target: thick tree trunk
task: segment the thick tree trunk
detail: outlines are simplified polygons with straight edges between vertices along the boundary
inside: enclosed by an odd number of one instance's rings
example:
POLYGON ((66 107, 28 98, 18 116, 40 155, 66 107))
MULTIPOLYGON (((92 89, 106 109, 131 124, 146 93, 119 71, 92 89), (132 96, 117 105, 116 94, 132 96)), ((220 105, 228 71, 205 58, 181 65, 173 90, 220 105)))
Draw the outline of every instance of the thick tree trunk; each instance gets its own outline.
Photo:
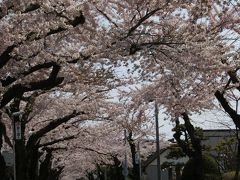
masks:
POLYGON ((50 174, 52 159, 52 151, 47 149, 47 152, 45 160, 41 163, 40 168, 40 172, 38 180, 47 180, 50 174))
POLYGON ((26 156, 27 162, 27 179, 32 180, 37 180, 38 178, 39 172, 38 174, 39 170, 38 164, 39 162, 39 153, 38 148, 34 147, 31 149, 26 151, 27 158, 26 156))
POLYGON ((6 173, 6 164, 4 159, 1 153, 1 150, 0 153, 0 179, 3 180, 7 180, 6 173))
POLYGON ((177 142, 178 146, 181 147, 182 151, 189 157, 192 158, 194 153, 192 148, 189 148, 189 141, 188 143, 186 136, 184 141, 181 137, 182 135, 182 129, 178 118, 175 120, 176 124, 176 125, 174 129, 175 133, 174 132, 173 136, 177 142))
POLYGON ((179 165, 176 165, 175 169, 176 173, 176 180, 181 180, 181 167, 183 166, 179 165))
MULTIPOLYGON (((225 98, 223 93, 218 90, 218 91, 215 92, 215 96, 218 100, 222 106, 223 108, 229 115, 233 121, 236 127, 237 131, 240 129, 240 116, 237 112, 237 107, 235 111, 229 104, 226 98, 225 98)), ((240 167, 240 140, 237 136, 238 143, 238 147, 236 161, 236 172, 234 178, 234 180, 237 180, 238 178, 240 167)), ((236 74, 233 74, 231 73, 229 74, 233 82, 234 83, 235 83, 239 82, 237 78, 236 79, 236 74)), ((239 86, 237 89, 240 91, 239 86)))
POLYGON ((234 176, 234 180, 238 180, 240 167, 240 139, 238 139, 238 147, 237 151, 236 166, 236 171, 234 176))
POLYGON ((233 121, 237 128, 240 128, 240 115, 238 114, 237 113, 229 104, 225 97, 224 97, 223 93, 219 92, 221 91, 216 91, 215 94, 215 96, 220 103, 223 108, 225 111, 226 112, 227 112, 233 121))
POLYGON ((26 158, 25 145, 23 141, 24 140, 16 140, 15 143, 15 155, 16 171, 16 180, 27 180, 26 173, 26 158))
MULTIPOLYGON (((44 162, 41 166, 42 170, 40 170, 40 175, 38 175, 39 169, 38 171, 39 147, 40 147, 39 142, 42 136, 43 136, 50 131, 56 128, 63 123, 85 112, 78 112, 74 111, 70 114, 64 117, 53 120, 48 124, 41 129, 32 134, 25 144, 25 128, 26 118, 24 121, 20 113, 20 105, 21 97, 15 98, 13 102, 11 103, 9 113, 13 120, 14 141, 15 161, 16 167, 15 165, 16 180, 36 180, 41 179, 47 180, 46 177, 51 179, 58 177, 61 171, 53 170, 51 166, 51 161, 52 153, 50 152, 48 153, 44 162)), ((46 146, 51 145, 60 141, 69 139, 73 138, 71 136, 64 139, 55 140, 55 141, 45 143, 46 146)))
POLYGON ((1 179, 5 180, 6 179, 6 175, 5 173, 6 169, 6 165, 3 155, 1 154, 1 150, 3 142, 4 126, 4 125, 1 121, 2 116, 1 115, 2 115, 0 111, 0 180, 1 179))
POLYGON ((136 155, 137 151, 136 150, 136 146, 133 139, 132 138, 132 132, 129 133, 128 142, 130 146, 132 159, 133 169, 133 180, 140 180, 139 165, 136 161, 136 155))
POLYGON ((117 155, 113 155, 112 158, 113 158, 115 173, 114 172, 114 177, 111 178, 111 177, 108 179, 107 180, 113 179, 116 180, 124 180, 124 178, 122 174, 122 165, 121 167, 122 162, 118 159, 117 155))
POLYGON ((202 149, 201 142, 200 138, 196 137, 195 132, 194 126, 192 125, 188 116, 187 113, 183 113, 182 115, 185 123, 185 127, 188 133, 191 140, 192 145, 194 150, 193 156, 194 160, 194 172, 193 172, 195 176, 195 180, 204 180, 204 171, 203 166, 202 149))

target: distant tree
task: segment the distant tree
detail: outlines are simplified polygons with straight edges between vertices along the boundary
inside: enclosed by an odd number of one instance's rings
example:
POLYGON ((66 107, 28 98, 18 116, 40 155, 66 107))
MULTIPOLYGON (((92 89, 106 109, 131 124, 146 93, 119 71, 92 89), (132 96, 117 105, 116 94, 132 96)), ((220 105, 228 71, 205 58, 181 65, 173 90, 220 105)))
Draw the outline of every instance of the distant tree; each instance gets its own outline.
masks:
POLYGON ((218 164, 219 168, 222 173, 225 173, 230 171, 234 171, 236 167, 236 162, 237 146, 237 142, 235 138, 230 138, 232 139, 228 139, 220 141, 213 150, 217 153, 214 155, 213 155, 218 164))

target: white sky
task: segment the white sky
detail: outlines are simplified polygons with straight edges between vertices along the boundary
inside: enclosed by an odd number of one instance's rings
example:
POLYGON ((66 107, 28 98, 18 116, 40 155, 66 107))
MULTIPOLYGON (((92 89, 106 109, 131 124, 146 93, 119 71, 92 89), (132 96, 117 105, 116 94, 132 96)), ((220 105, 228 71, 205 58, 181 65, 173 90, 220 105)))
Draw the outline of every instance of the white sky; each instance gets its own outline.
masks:
MULTIPOLYGON (((228 116, 227 114, 220 110, 214 110, 206 112, 205 112, 201 114, 197 114, 193 115, 190 117, 194 126, 195 127, 199 127, 203 129, 227 129, 231 128, 235 129, 235 127, 232 121, 228 116)), ((159 130, 160 134, 164 133, 166 135, 166 139, 170 139, 173 138, 173 132, 171 131, 175 124, 171 122, 168 120, 164 120, 164 116, 163 114, 159 114, 159 126, 163 126, 159 128, 159 130)))

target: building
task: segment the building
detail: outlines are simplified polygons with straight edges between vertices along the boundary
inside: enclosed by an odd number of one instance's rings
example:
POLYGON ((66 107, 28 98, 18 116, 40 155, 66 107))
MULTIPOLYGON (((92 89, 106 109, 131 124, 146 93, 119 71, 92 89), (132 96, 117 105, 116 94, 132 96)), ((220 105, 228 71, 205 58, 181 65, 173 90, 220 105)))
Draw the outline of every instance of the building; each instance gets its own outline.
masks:
MULTIPOLYGON (((187 156, 183 157, 175 158, 167 158, 167 157, 171 151, 172 148, 176 147, 176 145, 170 145, 169 147, 162 149, 161 148, 160 154, 161 168, 162 166, 161 173, 161 179, 164 180, 176 180, 180 178, 181 170, 184 165, 189 159, 187 156), (165 168, 167 163, 168 167, 169 168, 165 168)), ((228 129, 215 129, 213 130, 203 130, 203 137, 202 144, 206 146, 207 147, 212 148, 214 147, 222 141, 225 141, 231 138, 235 138, 236 136, 236 131, 228 129)), ((157 154, 155 151, 144 163, 143 161, 142 168, 143 172, 142 179, 145 180, 156 180, 157 178, 157 154)), ((210 152, 213 156, 215 153, 214 151, 210 151, 210 152)), ((236 144, 232 144, 233 148, 235 148, 236 144)))
MULTIPOLYGON (((188 161, 188 157, 183 157, 176 159, 170 158, 172 159, 167 158, 167 156, 170 152, 171 151, 171 147, 167 147, 169 148, 162 149, 160 152, 160 158, 162 170, 161 171, 161 179, 163 180, 167 180, 171 179, 171 177, 175 176, 176 173, 175 168, 176 167, 179 165, 181 167, 188 161), (166 167, 165 169, 164 164, 168 164, 169 166, 167 169, 166 167)), ((145 180, 156 180, 157 178, 157 153, 153 153, 143 164, 143 175, 142 179, 145 180)))

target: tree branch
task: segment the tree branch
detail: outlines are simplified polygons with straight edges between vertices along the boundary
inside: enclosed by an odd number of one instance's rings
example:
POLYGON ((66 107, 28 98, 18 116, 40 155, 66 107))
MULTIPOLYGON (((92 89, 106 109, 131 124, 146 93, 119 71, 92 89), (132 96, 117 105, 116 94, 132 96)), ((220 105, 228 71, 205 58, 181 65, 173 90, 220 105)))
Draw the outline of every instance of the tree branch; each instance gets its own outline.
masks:
POLYGON ((110 156, 112 157, 112 155, 108 153, 104 153, 96 150, 92 148, 86 147, 77 146, 77 148, 82 149, 87 151, 91 151, 101 155, 110 156))
POLYGON ((26 7, 24 11, 21 13, 28 13, 36 10, 40 8, 41 7, 40 4, 36 3, 31 4, 33 3, 31 3, 28 7, 26 7))
POLYGON ((157 8, 153 10, 148 13, 139 20, 136 25, 135 25, 131 28, 130 29, 127 34, 125 38, 130 36, 140 25, 154 14, 162 8, 157 8))
POLYGON ((35 103, 36 98, 40 95, 44 93, 45 92, 35 92, 29 97, 28 98, 27 103, 24 109, 24 112, 22 116, 22 120, 25 124, 26 123, 29 121, 29 116, 33 109, 33 107, 35 103))
POLYGON ((14 98, 19 96, 26 92, 43 89, 41 90, 47 90, 57 86, 57 85, 61 84, 64 79, 63 77, 57 77, 58 74, 60 70, 60 66, 56 64, 56 65, 53 66, 52 71, 48 79, 35 82, 31 82, 27 84, 16 84, 11 87, 3 94, 2 99, 0 106, 0 109, 4 107, 7 104, 14 98))
POLYGON ((240 115, 232 108, 231 107, 224 96, 223 93, 221 93, 218 89, 215 93, 215 97, 217 98, 221 105, 224 109, 229 115, 232 119, 235 125, 239 128, 240 128, 240 115))
MULTIPOLYGON (((14 5, 13 1, 10 0, 8 1, 3 2, 2 7, 2 9, 0 9, 0 20, 7 15, 8 15, 9 10, 14 10, 12 9, 16 8, 14 5), (3 12, 3 8, 5 8, 5 12, 3 12)), ((28 13, 36 10, 40 8, 41 7, 40 4, 36 3, 32 3, 28 5, 24 10, 20 10, 22 14, 23 13, 28 13)))
POLYGON ((66 137, 65 137, 54 140, 53 141, 40 144, 37 146, 39 148, 40 147, 52 145, 63 141, 70 140, 76 138, 76 136, 74 135, 66 137))
POLYGON ((0 56, 0 69, 4 67, 11 58, 10 54, 16 46, 17 45, 12 45, 8 47, 7 48, 0 56))
POLYGON ((175 48, 174 47, 170 45, 182 45, 185 43, 179 42, 173 42, 157 41, 151 41, 153 42, 148 42, 137 44, 133 44, 131 45, 129 55, 135 54, 138 51, 144 49, 144 47, 149 47, 149 48, 154 46, 158 46, 162 45, 167 46, 171 48, 175 48))
MULTIPOLYGON (((26 37, 27 41, 35 41, 40 39, 45 38, 54 34, 60 33, 61 32, 67 30, 67 28, 64 28, 60 25, 53 29, 49 29, 44 35, 38 36, 36 32, 32 31, 27 34, 26 33, 26 37)), ((75 27, 81 24, 84 24, 85 22, 85 16, 81 13, 83 12, 79 12, 79 15, 74 17, 74 19, 72 20, 65 16, 61 13, 53 12, 55 13, 57 17, 62 17, 66 19, 67 19, 67 23, 75 27)), ((23 43, 21 40, 19 43, 9 46, 6 49, 0 56, 0 69, 11 59, 11 55, 10 54, 16 46, 23 43)), ((36 10, 40 8, 40 5, 36 3, 37 4, 31 4, 27 7, 26 7, 25 11, 22 11, 22 13, 27 13, 36 10)), ((7 14, 4 15, 1 15, 1 8, 0 11, 0 19, 7 14)), ((12 7, 13 9, 13 6, 12 7)))
POLYGON ((182 116, 184 120, 185 127, 189 135, 192 145, 194 149, 194 152, 198 154, 200 153, 201 155, 202 151, 201 142, 200 138, 196 136, 195 130, 193 125, 191 124, 190 119, 187 113, 185 112, 181 114, 183 115, 182 116))
POLYGON ((56 128, 60 125, 79 115, 85 114, 86 113, 81 111, 77 112, 76 111, 75 109, 72 113, 61 118, 56 119, 50 122, 44 127, 34 133, 30 136, 28 141, 27 143, 27 147, 31 148, 34 144, 35 145, 38 140, 43 136, 52 130, 56 128))
MULTIPOLYGON (((183 151, 187 155, 190 157, 194 156, 193 155, 193 152, 189 147, 187 142, 181 139, 182 131, 180 125, 180 123, 178 119, 176 119, 176 125, 174 129, 175 129, 175 132, 173 136, 177 142, 177 143, 183 151)), ((185 137, 186 139, 186 136, 185 137)))
POLYGON ((104 17, 116 27, 118 27, 118 25, 105 13, 101 10, 97 8, 96 8, 104 17))
POLYGON ((168 1, 160 8, 157 8, 149 12, 144 16, 140 19, 139 20, 136 25, 135 25, 131 28, 130 29, 127 34, 126 37, 122 38, 124 39, 130 36, 140 25, 154 14, 158 11, 162 9, 167 5, 168 5, 169 1, 170 0, 166 0, 168 1))
MULTIPOLYGON (((238 68, 234 71, 229 71, 228 74, 230 77, 231 82, 234 84, 239 83, 239 81, 237 77, 237 71, 240 69, 238 68)), ((239 86, 235 88, 239 89, 237 90, 240 91, 240 87, 239 86)), ((230 84, 228 82, 228 84, 226 86, 230 84)))
MULTIPOLYGON (((32 67, 31 67, 27 70, 17 75, 19 76, 23 75, 24 76, 30 75, 30 74, 35 72, 39 70, 46 69, 53 67, 55 67, 60 66, 57 63, 52 61, 53 62, 42 63, 44 64, 38 64, 32 67)), ((15 77, 11 77, 9 76, 5 79, 0 79, 1 82, 3 87, 5 87, 11 84, 17 80, 19 78, 15 77)))

